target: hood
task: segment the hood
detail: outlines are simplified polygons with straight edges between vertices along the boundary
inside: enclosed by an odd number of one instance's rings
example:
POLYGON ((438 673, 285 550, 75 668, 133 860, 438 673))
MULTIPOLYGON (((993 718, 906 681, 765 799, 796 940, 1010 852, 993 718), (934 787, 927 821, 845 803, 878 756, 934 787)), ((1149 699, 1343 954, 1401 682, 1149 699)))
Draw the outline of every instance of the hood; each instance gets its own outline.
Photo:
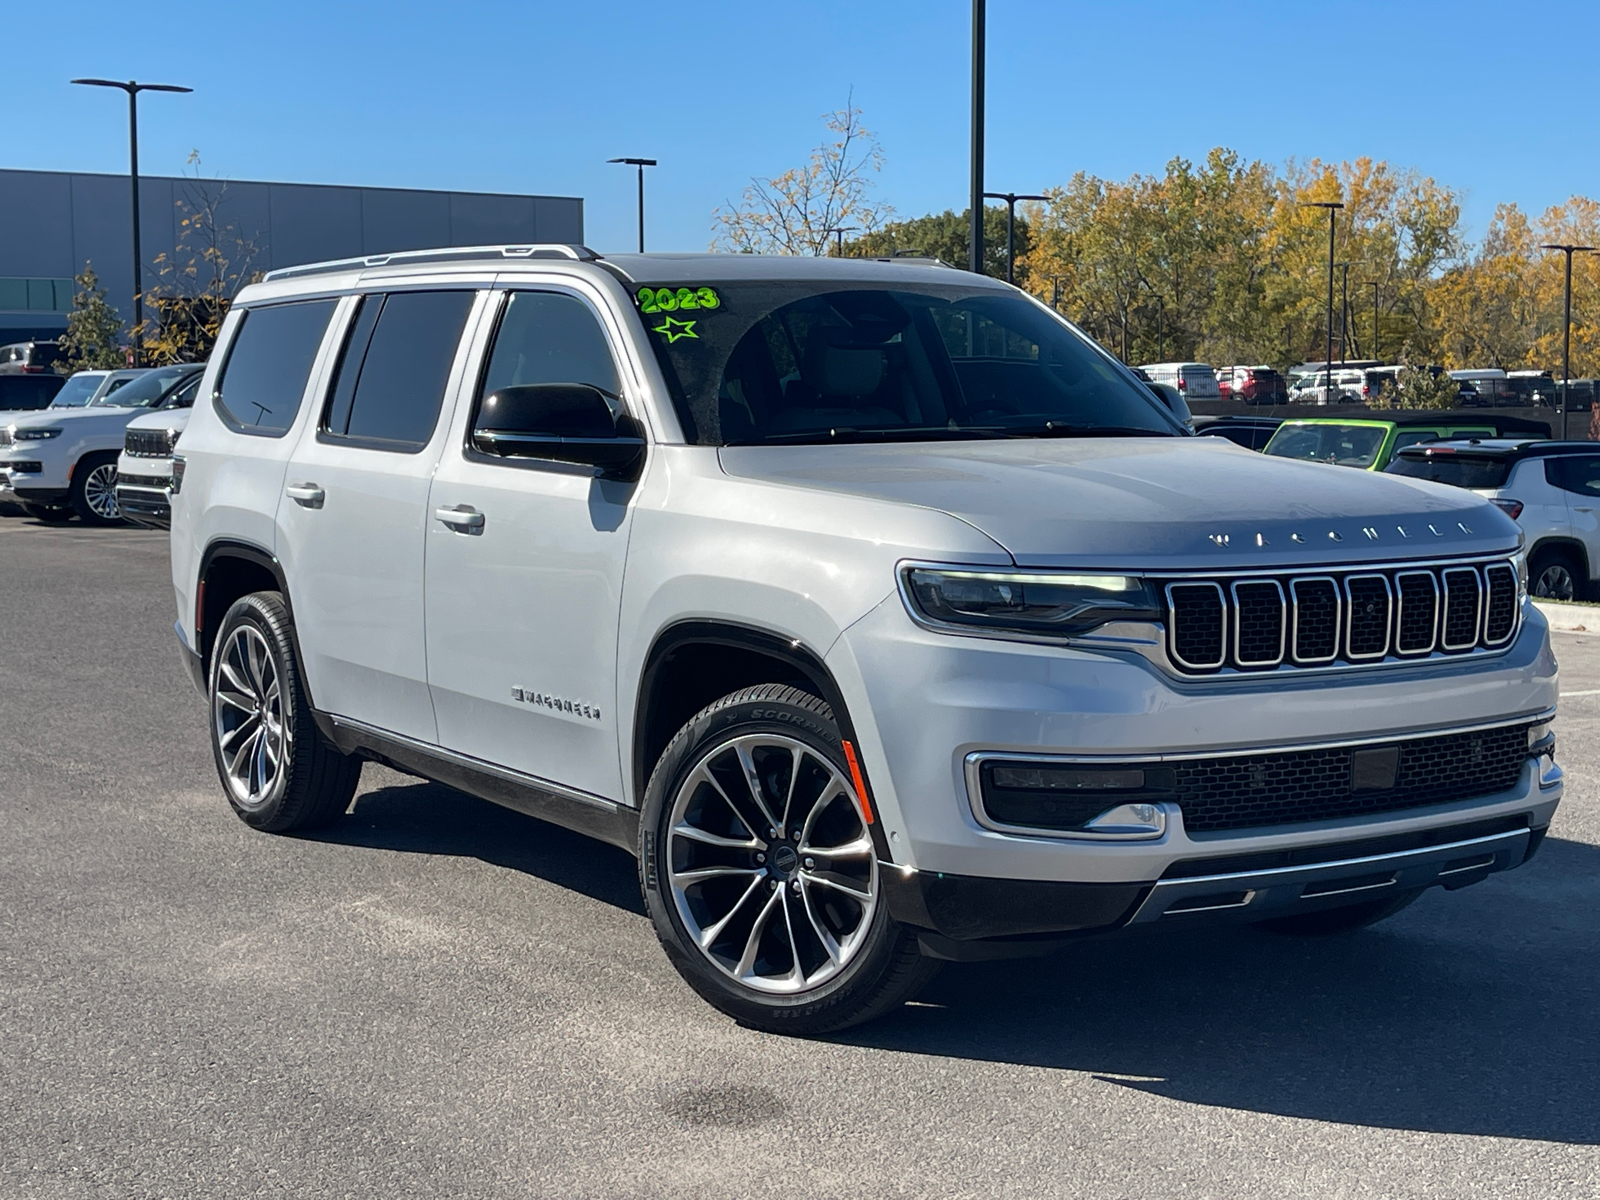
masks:
POLYGON ((192 413, 192 408, 172 408, 143 413, 127 423, 127 429, 169 429, 181 431, 185 429, 192 413))
POLYGON ((5 423, 18 428, 33 428, 58 426, 76 431, 86 431, 98 424, 119 428, 125 426, 132 418, 148 410, 106 405, 33 410, 5 423))
POLYGON ((985 532, 1023 566, 1066 566, 1158 570, 1288 568, 1507 552, 1519 545, 1519 528, 1503 512, 1467 490, 1349 468, 1266 457, 1220 438, 1179 437, 770 447, 724 447, 719 451, 723 469, 731 476, 904 503, 943 511, 985 532))

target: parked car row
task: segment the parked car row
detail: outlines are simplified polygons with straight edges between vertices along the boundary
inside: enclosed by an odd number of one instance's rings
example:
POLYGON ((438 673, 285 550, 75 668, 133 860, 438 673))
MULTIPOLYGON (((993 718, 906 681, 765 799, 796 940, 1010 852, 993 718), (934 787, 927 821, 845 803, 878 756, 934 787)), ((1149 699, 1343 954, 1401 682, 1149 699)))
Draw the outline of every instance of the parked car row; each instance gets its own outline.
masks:
MULTIPOLYGON (((28 515, 51 523, 78 518, 86 523, 108 525, 127 519, 146 524, 164 524, 172 451, 192 405, 205 365, 186 364, 159 368, 80 371, 65 379, 47 407, 0 415, 0 498, 17 502, 28 515), (139 459, 139 469, 120 479, 119 462, 131 456, 139 459)), ((31 374, 28 379, 51 377, 31 374)))

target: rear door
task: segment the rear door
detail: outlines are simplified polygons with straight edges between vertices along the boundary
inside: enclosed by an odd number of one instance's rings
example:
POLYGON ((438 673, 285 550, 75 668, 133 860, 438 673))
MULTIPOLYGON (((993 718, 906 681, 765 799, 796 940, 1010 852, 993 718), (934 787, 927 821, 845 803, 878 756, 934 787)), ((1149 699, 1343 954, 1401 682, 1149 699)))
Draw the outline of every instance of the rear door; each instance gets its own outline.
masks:
POLYGON ((1598 577, 1596 573, 1600 566, 1600 454, 1584 455, 1553 457, 1547 459, 1547 477, 1564 493, 1572 532, 1585 546, 1591 579, 1598 577))
POLYGON ((465 338, 487 293, 459 285, 445 288, 391 289, 364 293, 354 303, 326 395, 290 460, 278 512, 280 557, 290 584, 300 647, 318 708, 382 730, 432 744, 438 735, 427 684, 423 576, 428 490, 443 445, 453 399, 464 371, 465 338))

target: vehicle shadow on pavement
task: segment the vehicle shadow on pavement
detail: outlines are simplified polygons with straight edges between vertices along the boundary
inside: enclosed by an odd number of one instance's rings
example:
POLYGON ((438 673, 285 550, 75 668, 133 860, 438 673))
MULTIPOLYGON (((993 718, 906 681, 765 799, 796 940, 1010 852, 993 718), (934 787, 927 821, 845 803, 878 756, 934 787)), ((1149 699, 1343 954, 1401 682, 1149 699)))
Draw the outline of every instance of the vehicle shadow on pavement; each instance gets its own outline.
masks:
POLYGON ((421 854, 469 857, 536 877, 636 915, 644 916, 634 858, 625 851, 438 784, 417 782, 381 787, 359 793, 350 812, 330 826, 296 835, 311 840, 349 846, 421 854))
POLYGON ((1285 938, 1247 928, 1086 941, 1050 958, 950 966, 902 1013, 834 1039, 886 1050, 1089 1072, 1113 1084, 1184 1102, 1362 1126, 1600 1144, 1600 1027, 1596 983, 1600 965, 1600 847, 1549 839, 1536 861, 1521 873, 1451 895, 1435 890, 1392 921, 1352 935, 1313 939, 1285 938))

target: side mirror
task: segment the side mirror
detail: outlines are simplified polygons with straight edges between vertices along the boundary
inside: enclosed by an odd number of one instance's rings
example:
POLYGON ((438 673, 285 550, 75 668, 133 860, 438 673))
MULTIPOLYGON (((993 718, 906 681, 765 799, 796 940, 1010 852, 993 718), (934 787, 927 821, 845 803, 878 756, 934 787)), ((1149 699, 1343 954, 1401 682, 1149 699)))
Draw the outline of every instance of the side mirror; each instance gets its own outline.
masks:
POLYGON ((644 460, 645 442, 630 418, 615 418, 603 392, 584 384, 537 384, 506 387, 493 392, 483 401, 472 435, 472 446, 482 453, 502 457, 526 458, 591 466, 601 478, 635 480, 644 460))
POLYGON ((1193 418, 1183 394, 1174 385, 1150 382, 1146 385, 1166 406, 1177 419, 1191 430, 1193 429, 1193 418))

